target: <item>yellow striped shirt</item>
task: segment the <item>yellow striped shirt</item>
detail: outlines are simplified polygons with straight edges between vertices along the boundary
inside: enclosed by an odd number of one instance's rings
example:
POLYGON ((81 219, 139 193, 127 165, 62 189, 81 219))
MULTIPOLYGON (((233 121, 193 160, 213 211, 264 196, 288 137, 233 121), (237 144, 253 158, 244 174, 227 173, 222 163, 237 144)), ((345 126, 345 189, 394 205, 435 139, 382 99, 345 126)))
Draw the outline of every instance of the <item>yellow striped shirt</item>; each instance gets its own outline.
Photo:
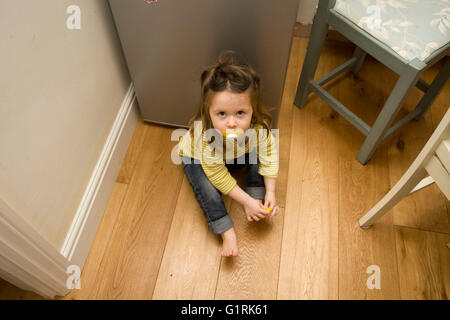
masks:
POLYGON ((278 157, 277 142, 272 133, 264 129, 262 125, 256 125, 245 132, 246 138, 241 140, 241 143, 236 142, 232 143, 226 142, 220 143, 222 141, 221 134, 214 129, 209 130, 203 133, 201 129, 201 121, 196 123, 197 129, 192 134, 188 131, 180 140, 178 145, 179 149, 179 155, 199 160, 206 175, 213 185, 217 189, 224 194, 228 194, 235 186, 237 182, 231 175, 224 163, 242 157, 246 153, 253 152, 256 147, 256 152, 259 163, 258 173, 263 176, 271 178, 277 178, 279 165, 278 157), (216 140, 210 142, 214 134, 216 140), (214 143, 217 139, 218 143, 214 143))

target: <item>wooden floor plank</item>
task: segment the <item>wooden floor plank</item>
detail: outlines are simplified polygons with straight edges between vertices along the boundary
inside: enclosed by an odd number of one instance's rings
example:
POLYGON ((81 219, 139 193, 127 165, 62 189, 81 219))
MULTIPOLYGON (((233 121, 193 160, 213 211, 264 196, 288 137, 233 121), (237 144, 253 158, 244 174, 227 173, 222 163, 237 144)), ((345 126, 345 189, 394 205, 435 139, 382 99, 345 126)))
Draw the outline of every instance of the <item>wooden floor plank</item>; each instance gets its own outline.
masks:
POLYGON ((397 253, 398 253, 399 276, 402 299, 439 299, 448 300, 450 297, 450 250, 446 247, 450 240, 450 235, 440 233, 428 232, 410 228, 396 227, 395 229, 397 253))
POLYGON ((96 281, 102 281, 102 274, 98 273, 100 265, 108 245, 112 239, 113 232, 127 189, 128 185, 121 183, 115 183, 112 193, 95 238, 83 269, 80 280, 81 281, 79 290, 73 290, 67 295, 60 300, 72 300, 87 299, 95 294, 93 291, 96 281))
MULTIPOLYGON (((214 299, 220 264, 222 242, 219 236, 214 235, 207 224, 206 218, 196 200, 189 181, 185 176, 180 192, 164 254, 152 299, 214 299)), ((230 208, 230 198, 224 200, 227 208, 230 208)), ((182 170, 181 166, 178 170, 182 170)))
POLYGON ((145 140, 144 149, 135 168, 137 173, 133 175, 130 183, 113 232, 113 236, 104 255, 98 271, 99 277, 94 288, 95 295, 89 298, 106 299, 151 299, 156 281, 159 268, 170 227, 183 176, 182 172, 171 161, 172 148, 177 143, 170 143, 170 136, 173 129, 160 126, 152 125, 147 131, 145 140))
MULTIPOLYGON (((278 291, 278 299, 337 299, 337 240, 338 195, 337 184, 332 182, 338 177, 337 166, 337 155, 333 139, 328 135, 320 133, 320 120, 313 120, 313 111, 307 110, 299 110, 294 113, 294 129, 292 140, 288 190, 283 235, 283 244, 280 265, 280 281, 278 291), (296 125, 303 126, 301 130, 296 131, 296 125)), ((316 107, 315 114, 320 111, 316 107)))
MULTIPOLYGON (((339 163, 340 176, 339 185, 340 190, 339 199, 339 299, 398 299, 399 295, 398 289, 397 268, 395 258, 392 215, 386 215, 368 230, 364 230, 359 227, 358 221, 382 196, 389 185, 387 168, 385 166, 387 159, 386 150, 379 150, 378 154, 371 160, 371 164, 363 168, 352 159, 340 158, 339 163), (381 272, 381 289, 369 289, 366 284, 369 275, 367 271, 370 266, 377 266, 381 272)), ((355 152, 360 145, 359 141, 355 145, 355 152)), ((352 139, 351 134, 347 134, 348 140, 352 139)))
POLYGON ((145 142, 146 132, 149 126, 145 124, 141 117, 139 120, 133 137, 121 167, 120 171, 116 180, 118 182, 128 184, 131 180, 132 175, 135 167, 143 148, 145 142))
MULTIPOLYGON (((450 107, 450 81, 447 80, 446 84, 442 90, 439 94, 429 111, 431 113, 432 123, 432 127, 433 131, 434 131, 442 119, 444 115, 450 107)), ((430 84, 434 78, 437 74, 438 70, 442 68, 444 64, 444 61, 441 61, 432 66, 429 71, 425 72, 424 80, 425 80, 430 84)))
POLYGON ((281 105, 277 129, 279 130, 279 172, 276 189, 277 203, 278 201, 279 206, 284 208, 286 203, 287 185, 288 178, 291 142, 291 138, 293 122, 293 110, 294 112, 293 104, 296 92, 302 57, 300 54, 304 54, 303 48, 301 47, 301 43, 298 38, 293 38, 287 72, 284 90, 281 105))
POLYGON ((239 244, 239 257, 234 259, 222 259, 221 267, 215 297, 217 299, 275 299, 277 295, 280 250, 282 238, 283 220, 285 210, 289 163, 290 159, 290 139, 292 127, 292 108, 298 77, 299 60, 298 53, 299 49, 298 42, 294 37, 287 72, 287 76, 278 120, 279 138, 279 172, 276 189, 277 202, 280 207, 280 212, 271 222, 264 220, 257 222, 248 222, 241 206, 233 201, 230 214, 234 222, 239 244))
MULTIPOLYGON (((230 215, 234 223, 234 227, 237 237, 239 252, 238 257, 228 258, 222 258, 220 267, 220 271, 215 295, 215 299, 275 299, 278 280, 278 265, 281 240, 282 222, 279 216, 283 215, 282 208, 280 214, 269 222, 267 218, 256 222, 248 222, 242 206, 238 203, 232 200, 231 204, 230 215)), ((236 176, 239 185, 245 186, 243 171, 236 176)))
MULTIPOLYGON (((355 158, 365 138, 358 130, 344 121, 334 121, 330 125, 334 126, 339 147, 339 262, 339 299, 395 299, 399 298, 399 292, 393 230, 392 215, 387 215, 379 220, 375 226, 368 230, 364 230, 359 227, 358 221, 389 189, 389 164, 386 143, 380 145, 367 165, 363 166, 355 158), (372 266, 378 267, 381 273, 381 289, 370 289, 367 284, 367 280, 372 275, 366 272, 372 266)), ((376 87, 372 86, 373 80, 367 75, 383 67, 374 59, 368 57, 359 73, 356 75, 346 74, 336 86, 337 99, 347 106, 357 115, 361 115, 368 124, 372 125, 387 97, 378 97, 382 92, 376 87)), ((343 55, 343 60, 350 59, 352 52, 331 48, 333 58, 343 55)), ((387 73, 386 78, 391 74, 387 73)))
MULTIPOLYGON (((320 100, 309 99, 308 106, 300 110, 294 107, 287 192, 283 236, 283 242, 280 265, 280 277, 278 289, 278 299, 337 299, 337 200, 337 150, 329 130, 324 122, 331 112, 322 105, 320 100)), ((299 45, 304 48, 298 57, 298 61, 303 61, 307 41, 301 39, 299 45)), ((324 57, 319 63, 323 65, 324 57)), ((321 75, 320 69, 317 76, 321 75)))

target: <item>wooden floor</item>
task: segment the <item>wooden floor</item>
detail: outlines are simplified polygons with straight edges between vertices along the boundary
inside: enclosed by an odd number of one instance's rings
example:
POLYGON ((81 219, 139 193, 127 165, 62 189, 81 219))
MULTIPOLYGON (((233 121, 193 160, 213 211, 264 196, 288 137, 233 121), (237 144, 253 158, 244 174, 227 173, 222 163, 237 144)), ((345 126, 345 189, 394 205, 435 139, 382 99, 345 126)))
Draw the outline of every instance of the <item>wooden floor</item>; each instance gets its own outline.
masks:
MULTIPOLYGON (((280 173, 277 185, 277 197, 282 212, 271 222, 248 223, 240 205, 227 199, 226 204, 235 223, 239 244, 239 258, 222 258, 220 254, 221 241, 209 229, 181 167, 172 163, 171 154, 176 142, 169 142, 173 128, 139 123, 81 277, 81 289, 73 291, 63 299, 448 299, 450 295, 450 252, 445 245, 450 242, 449 203, 435 184, 405 199, 368 230, 359 229, 358 221, 399 179, 418 154, 449 107, 450 81, 421 121, 409 123, 380 146, 369 164, 364 166, 355 160, 364 136, 316 96, 312 94, 306 107, 300 110, 293 103, 297 83, 309 39, 294 37, 280 115, 280 173), (369 266, 379 266, 381 278, 381 289, 368 289, 366 282, 371 275, 367 270, 369 266)), ((368 56, 359 74, 344 73, 325 86, 330 93, 369 124, 372 124, 398 78, 396 74, 368 56)), ((320 59, 316 79, 352 57, 353 47, 327 41, 320 59)), ((40 299, 36 294, 20 290, 3 281, 0 285, 0 298, 19 299, 40 299)), ((423 94, 415 88, 406 101, 402 115, 413 108, 423 94)), ((425 72, 423 79, 431 83, 442 62, 425 72)))

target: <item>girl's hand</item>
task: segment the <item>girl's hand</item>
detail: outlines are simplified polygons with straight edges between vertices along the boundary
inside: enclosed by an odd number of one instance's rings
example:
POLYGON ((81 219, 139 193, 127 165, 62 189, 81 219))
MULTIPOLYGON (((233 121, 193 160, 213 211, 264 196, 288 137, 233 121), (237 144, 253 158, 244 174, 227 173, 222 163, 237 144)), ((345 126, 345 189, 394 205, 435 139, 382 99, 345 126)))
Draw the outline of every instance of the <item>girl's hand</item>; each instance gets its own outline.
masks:
POLYGON ((272 208, 271 212, 270 210, 269 220, 271 220, 272 217, 277 215, 279 212, 279 208, 277 204, 276 203, 276 199, 275 192, 271 191, 267 191, 265 196, 264 203, 264 207, 267 208, 272 208))
POLYGON ((263 205, 261 200, 257 200, 253 198, 252 199, 244 204, 244 210, 246 214, 248 221, 258 221, 261 219, 265 218, 269 213, 270 212, 266 211, 263 205))

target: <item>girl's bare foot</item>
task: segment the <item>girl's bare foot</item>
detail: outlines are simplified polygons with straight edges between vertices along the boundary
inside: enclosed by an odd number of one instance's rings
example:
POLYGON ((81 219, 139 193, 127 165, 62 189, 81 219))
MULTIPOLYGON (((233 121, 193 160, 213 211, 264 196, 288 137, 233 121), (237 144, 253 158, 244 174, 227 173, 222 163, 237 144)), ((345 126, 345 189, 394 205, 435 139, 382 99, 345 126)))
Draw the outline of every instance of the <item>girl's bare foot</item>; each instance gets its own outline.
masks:
POLYGON ((233 256, 238 256, 238 251, 236 234, 235 233, 234 228, 230 228, 230 229, 226 231, 221 234, 223 240, 222 251, 222 256, 226 257, 233 256))

